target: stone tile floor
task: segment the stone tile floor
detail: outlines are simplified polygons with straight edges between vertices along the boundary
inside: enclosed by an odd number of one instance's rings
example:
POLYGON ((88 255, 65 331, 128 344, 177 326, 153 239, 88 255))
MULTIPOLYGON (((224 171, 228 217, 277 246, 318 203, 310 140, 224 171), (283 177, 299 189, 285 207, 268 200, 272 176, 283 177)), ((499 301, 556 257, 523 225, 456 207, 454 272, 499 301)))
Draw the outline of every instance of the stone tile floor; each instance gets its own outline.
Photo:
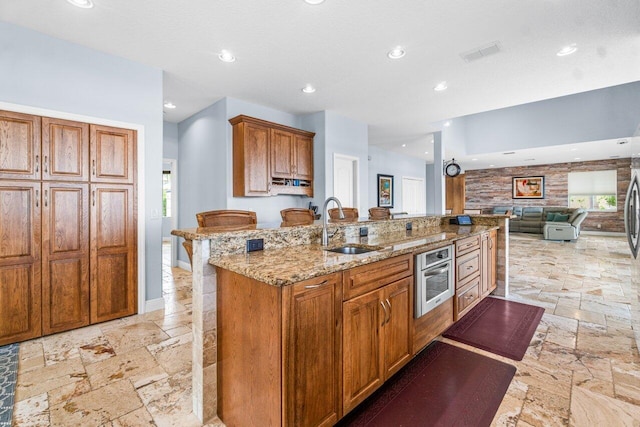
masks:
MULTIPOLYGON (((640 426, 640 358, 638 352, 640 337, 640 305, 637 285, 631 283, 630 257, 624 238, 583 235, 576 243, 542 241, 537 236, 513 234, 510 239, 510 261, 511 299, 544 307, 546 311, 524 359, 518 363, 447 339, 441 340, 517 366, 517 373, 493 422, 497 426, 640 426)), ((163 289, 166 310, 126 318, 21 343, 14 421, 15 426, 200 426, 191 409, 191 308, 190 273, 170 266, 166 252, 163 265, 163 289)))

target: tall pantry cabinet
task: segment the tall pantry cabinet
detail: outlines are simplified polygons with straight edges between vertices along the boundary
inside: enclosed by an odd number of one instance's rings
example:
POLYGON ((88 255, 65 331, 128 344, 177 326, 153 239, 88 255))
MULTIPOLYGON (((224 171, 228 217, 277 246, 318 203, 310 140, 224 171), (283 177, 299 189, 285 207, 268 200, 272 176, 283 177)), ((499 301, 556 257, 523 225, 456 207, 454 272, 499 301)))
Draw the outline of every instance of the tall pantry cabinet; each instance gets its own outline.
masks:
POLYGON ((136 223, 135 191, 136 135, 134 131, 71 121, 0 111, 0 345, 76 328, 136 313, 137 296, 136 223))

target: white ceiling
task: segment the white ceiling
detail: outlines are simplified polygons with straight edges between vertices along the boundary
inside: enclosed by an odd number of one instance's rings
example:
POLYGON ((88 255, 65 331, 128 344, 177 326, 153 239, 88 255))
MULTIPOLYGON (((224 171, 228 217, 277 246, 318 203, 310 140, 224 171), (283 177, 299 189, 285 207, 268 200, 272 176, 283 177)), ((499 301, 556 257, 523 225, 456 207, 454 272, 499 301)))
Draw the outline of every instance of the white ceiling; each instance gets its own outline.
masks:
POLYGON ((295 114, 329 110, 369 124, 370 144, 400 151, 402 143, 416 147, 414 155, 430 160, 430 133, 439 129, 446 119, 640 80, 640 1, 636 0, 328 0, 312 7, 301 0, 134 0, 95 0, 93 9, 79 9, 62 0, 0 1, 0 19, 43 33, 164 70, 164 99, 177 105, 176 110, 165 110, 165 119, 177 123, 223 97, 230 96, 295 114), (497 40, 503 51, 467 64, 459 55, 497 40), (406 57, 396 61, 388 59, 386 53, 398 44, 406 48, 406 57), (579 50, 573 55, 558 58, 556 51, 574 42, 579 50), (216 56, 224 48, 238 57, 234 63, 222 63, 216 56), (449 88, 442 92, 433 92, 433 86, 446 79, 449 88), (318 88, 314 94, 303 94, 300 89, 309 83, 318 88))

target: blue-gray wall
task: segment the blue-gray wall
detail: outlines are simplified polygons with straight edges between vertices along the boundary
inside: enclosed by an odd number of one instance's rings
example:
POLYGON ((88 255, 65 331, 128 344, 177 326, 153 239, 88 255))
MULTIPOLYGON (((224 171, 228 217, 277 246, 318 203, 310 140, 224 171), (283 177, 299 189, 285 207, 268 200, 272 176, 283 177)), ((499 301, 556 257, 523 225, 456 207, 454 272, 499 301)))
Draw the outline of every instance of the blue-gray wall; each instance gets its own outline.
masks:
MULTIPOLYGON (((394 175, 394 207, 391 212, 398 212, 403 211, 402 184, 402 176, 411 177, 424 179, 426 188, 426 176, 425 161, 418 158, 387 151, 375 146, 369 146, 369 169, 368 173, 369 203, 369 207, 377 206, 377 174, 394 175)), ((426 204, 422 209, 421 213, 426 213, 426 204)), ((365 210, 361 216, 366 216, 365 210)))
POLYGON ((466 116, 452 120, 451 127, 443 129, 443 140, 446 146, 465 147, 467 154, 479 154, 593 141, 628 137, 633 135, 640 121, 640 81, 606 88, 537 102, 466 116))
POLYGON ((161 254, 161 218, 151 219, 152 212, 161 212, 161 181, 163 129, 162 96, 162 71, 154 68, 57 39, 17 26, 0 21, 0 101, 51 110, 61 113, 69 113, 109 120, 138 124, 144 126, 145 149, 143 161, 144 171, 144 199, 145 217, 137 219, 145 224, 145 260, 138 261, 144 265, 146 277, 146 299, 150 300, 162 297, 161 254))

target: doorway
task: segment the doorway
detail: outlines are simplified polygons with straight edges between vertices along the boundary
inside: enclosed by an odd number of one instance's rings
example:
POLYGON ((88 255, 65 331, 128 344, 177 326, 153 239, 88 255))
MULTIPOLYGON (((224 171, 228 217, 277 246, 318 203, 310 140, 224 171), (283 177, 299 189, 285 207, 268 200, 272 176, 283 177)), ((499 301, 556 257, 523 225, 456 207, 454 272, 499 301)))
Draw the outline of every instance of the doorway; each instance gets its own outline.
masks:
POLYGON ((338 198, 344 207, 353 207, 358 208, 359 194, 358 175, 359 177, 359 158, 336 153, 334 153, 333 182, 333 195, 338 198))
POLYGON ((411 214, 422 214, 426 213, 426 188, 424 179, 415 177, 408 177, 402 176, 402 211, 411 214))
POLYGON ((177 242, 178 238, 171 235, 171 231, 177 228, 178 205, 177 194, 177 159, 163 159, 162 190, 162 240, 163 262, 167 257, 170 261, 170 266, 175 268, 178 264, 177 259, 178 247, 177 242))

